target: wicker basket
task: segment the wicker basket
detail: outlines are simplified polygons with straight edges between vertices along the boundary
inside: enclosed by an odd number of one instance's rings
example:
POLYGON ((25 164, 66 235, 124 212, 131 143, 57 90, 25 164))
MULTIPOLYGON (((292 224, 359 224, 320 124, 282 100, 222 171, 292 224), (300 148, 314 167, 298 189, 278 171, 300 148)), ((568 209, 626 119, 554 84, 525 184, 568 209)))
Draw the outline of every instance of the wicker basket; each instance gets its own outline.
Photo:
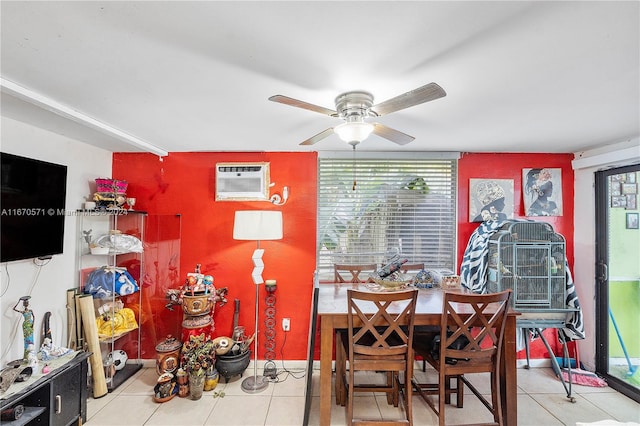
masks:
MULTIPOLYGON (((402 289, 406 287, 409 283, 409 281, 397 281, 385 280, 378 278, 372 278, 373 280, 378 287, 377 290, 382 291, 393 291, 402 289)), ((373 289, 377 289, 374 286, 373 289)))

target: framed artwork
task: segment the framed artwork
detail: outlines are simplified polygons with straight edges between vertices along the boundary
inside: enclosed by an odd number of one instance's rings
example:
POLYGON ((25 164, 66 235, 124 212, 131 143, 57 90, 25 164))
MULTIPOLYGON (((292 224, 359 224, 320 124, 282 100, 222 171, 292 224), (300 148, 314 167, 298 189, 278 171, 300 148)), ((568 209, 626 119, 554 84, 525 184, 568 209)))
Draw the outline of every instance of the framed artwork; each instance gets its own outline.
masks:
POLYGON ((477 222, 512 219, 514 216, 514 181, 511 179, 489 179, 471 178, 469 188, 469 222, 477 222))
POLYGON ((613 180, 610 184, 610 196, 617 196, 621 195, 621 183, 619 182, 613 182, 613 180))
POLYGON ((560 168, 527 168, 522 170, 523 176, 523 198, 525 209, 525 216, 562 216, 563 205, 562 200, 562 176, 560 168))
POLYGON ((636 210, 637 208, 637 195, 635 194, 627 194, 626 196, 625 194, 626 201, 625 208, 628 210, 636 210))
POLYGON ((636 194, 637 192, 637 184, 635 183, 623 183, 621 193, 624 194, 636 194))
POLYGON ((639 229, 639 218, 640 214, 638 213, 626 213, 626 229, 639 229))
POLYGON ((611 199, 611 206, 612 208, 619 207, 626 207, 626 196, 620 195, 622 196, 612 196, 611 199))

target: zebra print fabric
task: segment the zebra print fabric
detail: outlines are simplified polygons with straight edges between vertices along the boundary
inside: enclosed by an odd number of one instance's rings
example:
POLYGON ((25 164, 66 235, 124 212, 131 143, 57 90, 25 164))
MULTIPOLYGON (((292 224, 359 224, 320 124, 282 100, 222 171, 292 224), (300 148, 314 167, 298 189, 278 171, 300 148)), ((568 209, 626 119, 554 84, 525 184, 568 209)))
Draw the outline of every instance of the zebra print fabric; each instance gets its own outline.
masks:
MULTIPOLYGON (((464 253, 460 272, 462 285, 475 293, 487 293, 487 277, 489 242, 490 237, 506 223, 516 221, 510 220, 508 221, 492 221, 482 222, 478 228, 472 233, 464 253)), ((568 312, 564 327, 558 331, 558 337, 563 342, 585 339, 583 316, 568 263, 565 258, 566 290, 566 306, 576 310, 568 312)))

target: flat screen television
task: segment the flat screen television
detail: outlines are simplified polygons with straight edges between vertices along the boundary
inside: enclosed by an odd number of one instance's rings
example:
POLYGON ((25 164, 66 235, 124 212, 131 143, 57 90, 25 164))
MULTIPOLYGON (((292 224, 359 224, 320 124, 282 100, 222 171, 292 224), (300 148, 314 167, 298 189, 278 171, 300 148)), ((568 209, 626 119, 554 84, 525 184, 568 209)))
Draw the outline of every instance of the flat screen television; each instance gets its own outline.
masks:
POLYGON ((0 176, 1 195, 0 212, 0 229, 1 235, 0 262, 4 262, 49 256, 63 253, 67 167, 65 166, 1 152, 0 176))

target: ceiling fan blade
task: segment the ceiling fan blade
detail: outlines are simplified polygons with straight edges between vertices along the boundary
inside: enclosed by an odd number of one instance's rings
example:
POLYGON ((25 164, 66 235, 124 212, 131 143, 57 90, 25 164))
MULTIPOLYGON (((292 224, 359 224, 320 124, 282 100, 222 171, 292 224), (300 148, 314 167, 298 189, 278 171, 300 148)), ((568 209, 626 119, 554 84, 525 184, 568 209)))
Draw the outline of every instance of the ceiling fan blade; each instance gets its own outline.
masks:
POLYGON ((329 136, 334 133, 334 129, 333 128, 329 128, 325 130, 300 143, 300 145, 312 145, 329 136))
POLYGON ((295 99, 286 96, 280 95, 275 95, 268 98, 271 102, 272 101, 308 110, 331 116, 337 116, 337 112, 333 110, 320 106, 319 106, 295 99))
POLYGON ((379 136, 389 140, 399 145, 403 145, 407 144, 415 139, 414 137, 399 131, 383 125, 379 123, 373 123, 374 126, 373 133, 379 136))
POLYGON ((371 109, 379 116, 385 115, 393 112, 407 108, 440 98, 446 96, 446 92, 437 83, 431 83, 385 101, 373 106, 371 109))

